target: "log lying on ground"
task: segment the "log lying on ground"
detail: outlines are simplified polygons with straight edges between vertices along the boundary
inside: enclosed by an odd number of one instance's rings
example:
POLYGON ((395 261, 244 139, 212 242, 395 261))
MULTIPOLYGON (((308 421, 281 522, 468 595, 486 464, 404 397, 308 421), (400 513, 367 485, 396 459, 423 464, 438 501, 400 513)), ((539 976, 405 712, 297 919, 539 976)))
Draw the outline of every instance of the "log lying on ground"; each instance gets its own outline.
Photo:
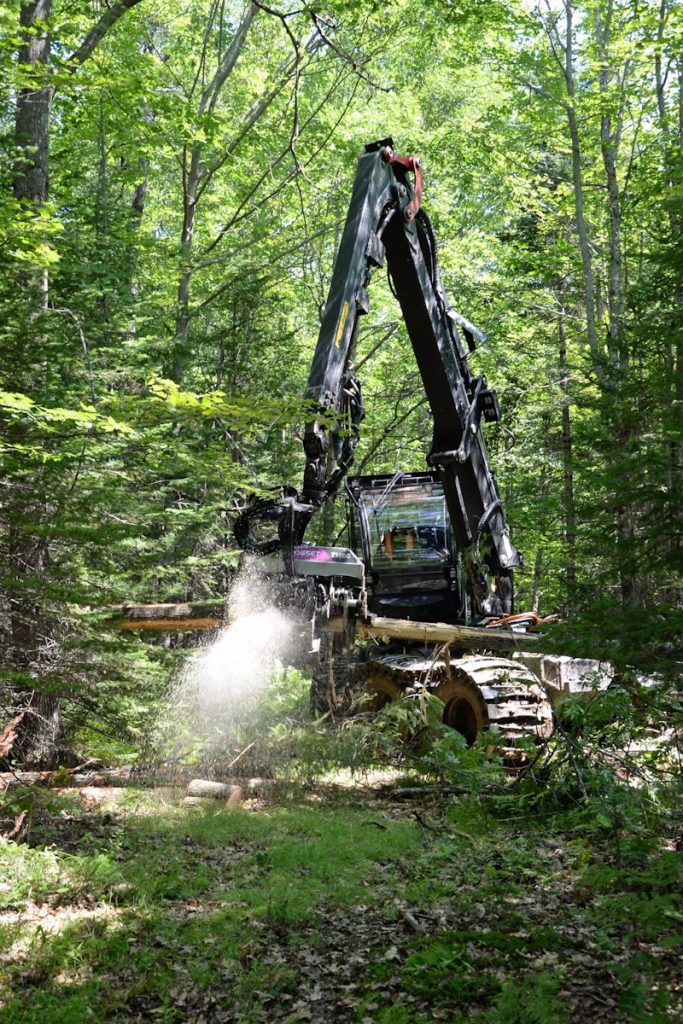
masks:
POLYGON ((34 785, 49 787, 55 785, 79 788, 83 786, 119 786, 133 781, 133 775, 131 765, 113 768, 103 768, 92 771, 83 772, 79 771, 69 771, 65 773, 60 769, 53 771, 9 771, 0 773, 0 793, 5 788, 34 785))
POLYGON ((183 801, 185 806, 202 806, 221 799, 229 809, 240 805, 243 800, 243 790, 241 786, 200 779, 192 779, 187 788, 187 794, 183 801))
MULTIPOLYGON (((487 628, 441 623, 427 623, 372 615, 365 621, 358 619, 356 626, 358 636, 382 639, 400 639, 428 644, 448 644, 466 649, 519 650, 539 648, 539 639, 536 635, 516 632, 508 628, 487 628)), ((123 630, 174 631, 216 629, 224 624, 225 603, 222 599, 198 603, 139 605, 121 605, 113 609, 114 614, 106 621, 109 626, 123 630)), ((342 618, 336 618, 323 625, 323 632, 343 632, 344 624, 342 618)))
POLYGON ((201 779, 192 779, 187 788, 187 795, 191 797, 200 797, 218 799, 226 799, 230 797, 233 791, 239 788, 239 787, 220 782, 201 779))

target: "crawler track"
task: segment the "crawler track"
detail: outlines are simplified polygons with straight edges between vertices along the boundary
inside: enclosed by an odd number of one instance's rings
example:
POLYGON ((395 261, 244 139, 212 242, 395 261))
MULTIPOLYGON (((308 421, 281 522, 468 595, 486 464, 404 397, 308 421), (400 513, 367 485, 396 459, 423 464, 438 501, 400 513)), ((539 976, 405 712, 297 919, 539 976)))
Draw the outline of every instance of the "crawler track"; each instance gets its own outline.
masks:
POLYGON ((423 685, 444 702, 443 722, 464 735, 470 745, 484 731, 493 727, 501 734, 505 746, 514 747, 527 736, 539 744, 551 736, 553 725, 552 705, 537 678, 521 663, 494 655, 468 655, 453 661, 444 656, 429 658, 421 654, 384 654, 356 667, 353 686, 362 685, 373 699, 373 706, 378 710, 387 703, 396 699, 411 686, 423 685))

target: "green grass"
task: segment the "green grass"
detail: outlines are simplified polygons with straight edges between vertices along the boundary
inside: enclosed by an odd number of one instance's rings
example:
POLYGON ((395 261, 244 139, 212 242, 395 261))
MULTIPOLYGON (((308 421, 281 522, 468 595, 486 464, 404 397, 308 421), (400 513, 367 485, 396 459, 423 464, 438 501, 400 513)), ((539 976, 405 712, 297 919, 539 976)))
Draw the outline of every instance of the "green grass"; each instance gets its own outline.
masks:
POLYGON ((9 969, 4 1022, 79 1021, 88 1006, 87 1020, 108 1020, 132 1001, 159 1003, 160 1019, 173 1019, 171 992, 180 984, 208 990, 217 974, 231 979, 238 996, 262 992, 265 979, 271 992, 292 978, 289 967, 237 971, 240 951, 266 929, 282 936, 311 921, 323 906, 326 914, 373 896, 368 880, 393 862, 417 852, 420 840, 414 825, 402 821, 378 830, 367 811, 276 805, 263 814, 172 809, 156 815, 128 813, 102 830, 98 815, 68 841, 69 849, 60 849, 58 820, 53 837, 49 829, 35 830, 47 843, 39 848, 11 845, 0 847, 0 871, 4 880, 0 906, 5 910, 32 910, 26 925, 7 924, 0 933, 5 950, 22 935, 30 937, 30 955, 18 955, 9 969), (39 910, 30 904, 47 905, 54 914, 69 906, 77 915, 55 934, 45 932, 39 910), (91 912, 83 921, 78 919, 78 910, 91 912))
POLYGON ((599 843, 530 821, 523 828, 499 821, 477 800, 459 801, 443 816, 419 809, 427 830, 405 810, 349 797, 310 803, 301 791, 258 811, 190 810, 161 804, 154 795, 132 792, 115 808, 84 812, 71 799, 48 797, 36 809, 30 845, 0 845, 0 1016, 5 1024, 83 1024, 87 1022, 232 1022, 346 1020, 360 1024, 415 1024, 436 1020, 482 1024, 565 1024, 597 1013, 620 1024, 665 1024, 679 1012, 668 986, 674 975, 682 919, 679 908, 680 858, 654 841, 621 836, 599 843))

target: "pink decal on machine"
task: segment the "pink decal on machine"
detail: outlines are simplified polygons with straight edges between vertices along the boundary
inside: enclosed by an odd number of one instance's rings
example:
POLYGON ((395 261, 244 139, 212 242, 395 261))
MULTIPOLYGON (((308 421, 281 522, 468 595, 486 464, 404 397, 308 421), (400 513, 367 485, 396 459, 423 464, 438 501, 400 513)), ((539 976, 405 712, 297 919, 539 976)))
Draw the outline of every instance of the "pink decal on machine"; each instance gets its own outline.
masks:
POLYGON ((328 562, 333 560, 330 551, 322 547, 312 546, 295 546, 293 549, 293 558, 298 559, 316 562, 328 562))

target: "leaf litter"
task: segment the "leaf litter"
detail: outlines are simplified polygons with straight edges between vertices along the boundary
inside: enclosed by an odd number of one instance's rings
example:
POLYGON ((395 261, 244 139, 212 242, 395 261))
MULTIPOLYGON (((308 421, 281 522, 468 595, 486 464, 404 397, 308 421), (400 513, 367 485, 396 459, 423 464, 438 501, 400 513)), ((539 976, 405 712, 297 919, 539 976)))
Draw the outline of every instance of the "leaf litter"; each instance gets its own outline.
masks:
MULTIPOLYGON (((476 834, 476 847, 456 829, 420 829, 412 814, 425 815, 424 808, 396 807, 363 800, 356 807, 356 823, 381 844, 392 826, 414 824, 417 839, 409 855, 398 858, 379 854, 369 862, 358 861, 348 902, 320 888, 307 910, 288 917, 286 903, 271 912, 250 898, 273 875, 272 844, 318 843, 322 824, 290 822, 278 833, 278 815, 293 815, 297 807, 271 805, 267 828, 257 836, 233 835, 235 816, 224 814, 225 837, 218 845, 200 829, 195 834, 146 834, 150 853, 163 859, 181 850, 178 888, 187 887, 187 894, 163 893, 154 906, 135 902, 134 888, 117 892, 112 883, 100 905, 97 892, 80 891, 67 906, 64 891, 5 914, 0 923, 15 939, 2 957, 26 1008, 35 997, 37 984, 66 992, 86 983, 83 965, 40 968, 26 961, 39 933, 44 947, 66 928, 88 939, 87 919, 97 919, 111 938, 111 927, 124 933, 130 958, 114 967, 94 951, 95 998, 89 1020, 125 1019, 130 1024, 161 1020, 175 1024, 294 1024, 298 1021, 365 1024, 418 1024, 432 1020, 473 1021, 483 1024, 559 1024, 589 1020, 596 1024, 673 1021, 680 1006, 680 962, 676 941, 676 913, 662 895, 660 928, 642 929, 628 910, 628 894, 591 880, 590 869, 611 865, 612 854, 594 843, 589 849, 567 836, 499 829, 495 835, 476 834), (151 956, 157 981, 146 979, 136 959, 151 956), (191 871, 198 865, 211 876, 193 882, 191 871)), ((83 811, 94 844, 119 833, 116 815, 95 821, 92 811, 83 811)), ((12 1022, 59 1019, 22 1012, 4 995, 12 1022)), ((67 848, 74 846, 73 820, 52 821, 54 845, 62 825, 67 848)), ((124 849, 123 865, 140 856, 139 846, 124 849)), ((294 874, 306 881, 308 869, 294 860, 294 874)), ((335 812, 328 790, 324 809, 332 822, 335 812)), ((288 886, 291 875, 277 875, 277 885, 288 886)), ((655 904, 657 885, 643 897, 655 904)), ((261 816, 240 812, 243 821, 261 816)))

